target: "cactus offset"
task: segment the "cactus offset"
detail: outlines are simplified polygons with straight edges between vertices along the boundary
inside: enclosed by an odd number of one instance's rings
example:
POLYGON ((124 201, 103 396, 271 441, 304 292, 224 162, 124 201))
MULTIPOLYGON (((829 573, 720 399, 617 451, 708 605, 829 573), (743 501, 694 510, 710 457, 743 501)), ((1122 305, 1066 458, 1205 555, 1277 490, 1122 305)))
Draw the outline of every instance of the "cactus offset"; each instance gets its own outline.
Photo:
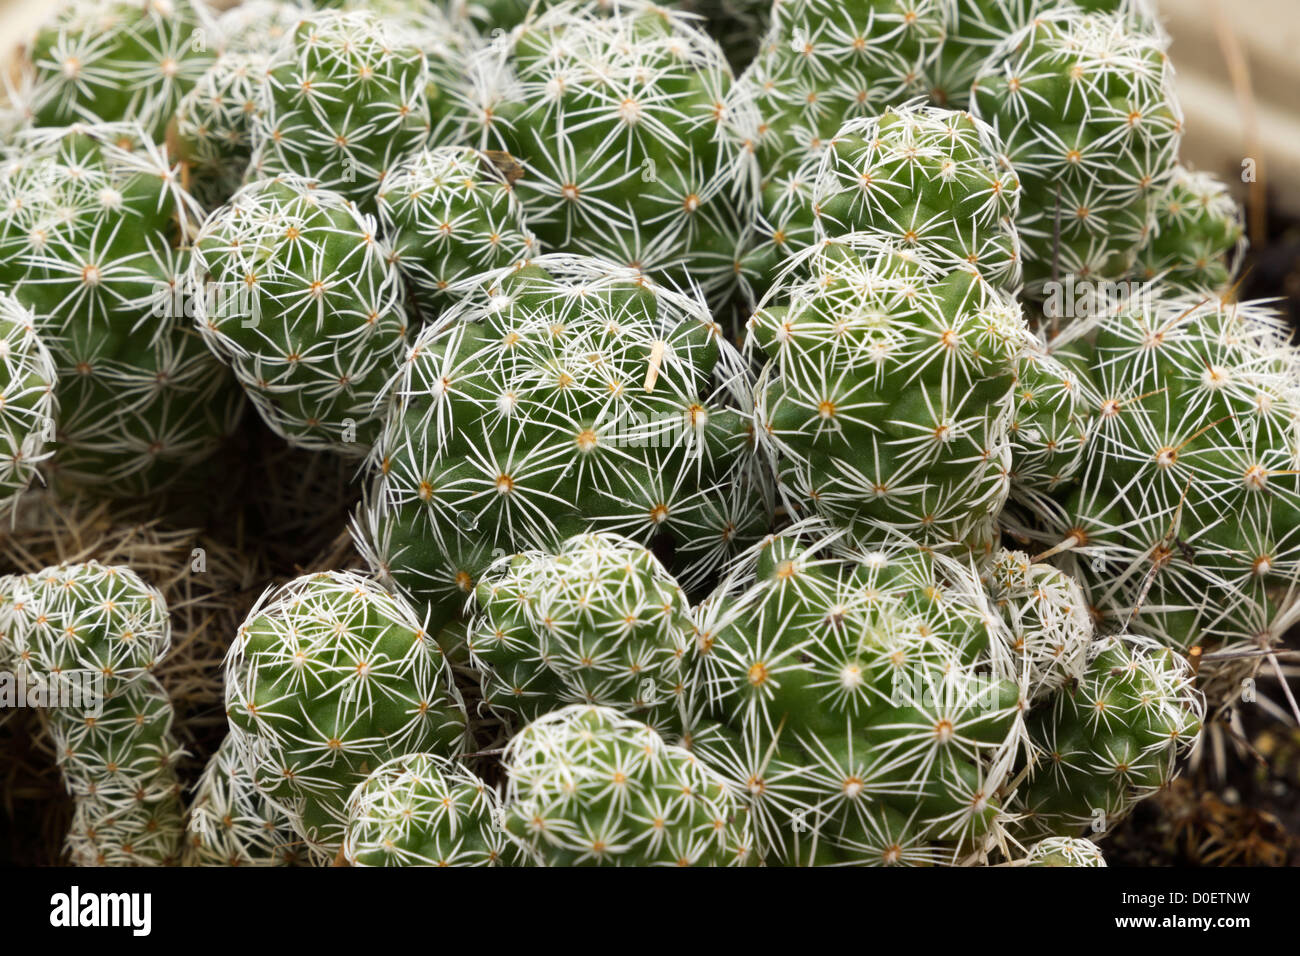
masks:
POLYGON ((535 865, 664 866, 742 865, 748 861, 751 847, 745 812, 724 781, 687 750, 664 742, 655 731, 610 709, 573 704, 550 713, 527 726, 511 740, 504 759, 509 779, 505 823, 510 836, 535 865))
POLYGON ((694 633, 688 601, 680 588, 650 551, 613 534, 588 534, 567 539, 555 553, 533 551, 502 559, 489 567, 478 584, 466 639, 482 678, 484 699, 490 707, 524 723, 571 702, 608 706, 645 722, 665 736, 680 732, 680 711, 694 672, 694 633))
POLYGON ((348 804, 348 823, 341 856, 351 866, 488 866, 511 865, 519 859, 519 850, 505 838, 504 814, 498 794, 477 776, 450 760, 433 754, 412 754, 391 759, 374 770, 355 790, 348 804))
POLYGON ((342 196, 293 176, 252 183, 206 220, 196 239, 190 279, 197 301, 195 322, 214 353, 228 360, 266 424, 294 445, 358 457, 367 453, 380 425, 375 402, 384 385, 398 370, 399 357, 406 346, 406 322, 397 272, 377 234, 376 223, 342 196))
POLYGON ((248 768, 257 789, 286 811, 294 828, 312 852, 333 856, 341 846, 347 822, 346 806, 353 789, 375 767, 394 756, 421 751, 456 753, 465 745, 467 716, 444 660, 418 618, 406 604, 361 575, 350 572, 329 572, 301 577, 278 590, 269 590, 249 613, 226 658, 226 702, 234 748, 248 768))

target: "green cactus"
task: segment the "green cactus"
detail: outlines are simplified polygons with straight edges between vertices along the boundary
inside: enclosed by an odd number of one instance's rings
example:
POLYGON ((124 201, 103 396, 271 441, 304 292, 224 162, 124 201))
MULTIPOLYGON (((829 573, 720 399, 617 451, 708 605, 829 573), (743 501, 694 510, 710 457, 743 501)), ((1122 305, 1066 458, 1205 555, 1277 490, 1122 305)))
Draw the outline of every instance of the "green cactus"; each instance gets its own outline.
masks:
POLYGON ((394 756, 421 751, 456 753, 465 745, 467 715, 440 652, 414 612, 405 603, 354 572, 328 572, 301 577, 280 589, 268 591, 251 610, 227 656, 225 694, 233 746, 250 771, 256 788, 287 813, 295 830, 313 852, 333 857, 341 846, 346 825, 346 804, 353 789, 375 767, 394 756))
POLYGON ((150 672, 171 647, 170 621, 164 596, 129 568, 91 563, 66 564, 7 579, 0 611, 0 632, 5 633, 4 650, 19 680, 43 694, 47 706, 39 712, 67 790, 74 798, 74 817, 66 838, 66 848, 75 866, 168 865, 175 862, 181 842, 183 804, 175 765, 183 752, 172 733, 173 709, 167 693, 150 672))
POLYGON ((757 55, 738 81, 740 98, 752 101, 757 114, 746 138, 757 157, 762 185, 754 247, 743 261, 748 293, 756 300, 771 284, 775 264, 809 244, 812 237, 809 199, 823 151, 848 119, 873 117, 922 93, 924 68, 937 55, 944 36, 942 4, 937 0, 785 0, 772 6, 772 20, 757 55))
POLYGON ((347 830, 341 857, 351 866, 489 866, 512 865, 519 861, 519 851, 506 838, 503 826, 504 814, 498 793, 467 769, 436 754, 412 754, 391 759, 374 770, 355 790, 348 804, 347 830))
POLYGON ((640 719, 666 737, 681 732, 680 714, 694 670, 694 632, 689 603, 678 585, 649 551, 619 536, 605 533, 578 535, 565 541, 556 552, 533 551, 500 560, 489 567, 477 585, 466 640, 482 676, 483 698, 493 710, 523 724, 570 702, 606 706, 640 719))
POLYGON ((251 159, 251 124, 256 111, 269 57, 266 53, 227 52, 223 54, 199 79, 178 105, 174 117, 174 137, 177 155, 186 165, 191 192, 205 209, 214 209, 227 201, 241 186, 251 159))
POLYGON ((1083 464, 1091 422, 1086 382, 1082 381, 1064 364, 1054 357, 1041 334, 1029 337, 1017 360, 1010 436, 1012 455, 1011 492, 1014 497, 1050 492, 1071 480, 1083 464))
POLYGON ((1002 549, 995 553, 986 576, 989 593, 1013 636, 1013 646, 1031 704, 1036 703, 1081 676, 1086 649, 1094 634, 1094 628, 1081 587, 1071 576, 1049 564, 1031 561, 1023 552, 1002 549))
POLYGON ((849 120, 825 147, 814 189, 815 233, 820 240, 858 231, 877 235, 906 251, 916 251, 947 269, 964 268, 1007 294, 1015 294, 1020 284, 1020 250, 1013 222, 1018 211, 1020 187, 1015 174, 999 155, 1001 147, 988 127, 967 114, 913 105, 888 109, 878 117, 849 120))
MULTIPOLYGON (((308 7, 289 0, 241 0, 241 2, 222 11, 217 18, 217 28, 223 53, 247 54, 252 53, 273 54, 309 11, 308 7)), ((319 3, 315 7, 327 6, 319 3)))
POLYGON ((376 197, 380 221, 398 268, 409 287, 413 303, 422 315, 432 317, 455 302, 459 292, 483 274, 533 257, 538 244, 525 225, 517 196, 507 175, 494 164, 490 156, 465 147, 444 147, 416 153, 404 160, 386 180, 376 197))
POLYGON ((222 52, 178 103, 167 135, 175 153, 186 164, 187 186, 205 209, 211 210, 225 203, 241 186, 251 161, 253 120, 261 106, 261 97, 271 60, 286 36, 291 33, 307 12, 300 6, 279 0, 248 0, 223 12, 215 23, 222 52))
POLYGON ((925 85, 930 97, 937 105, 954 109, 964 109, 970 106, 972 85, 985 61, 1006 38, 1019 32, 1041 17, 1048 16, 1062 6, 1090 13, 1121 14, 1132 28, 1150 31, 1159 29, 1149 0, 1051 0, 954 0, 944 7, 945 37, 937 57, 926 71, 925 85))
POLYGON ((525 168, 516 186, 529 225, 547 247, 595 256, 631 266, 679 287, 698 286, 712 302, 721 302, 736 285, 738 264, 757 185, 753 160, 741 138, 752 123, 746 98, 733 96, 733 76, 718 45, 692 19, 677 12, 641 3, 620 7, 618 16, 606 17, 587 4, 570 2, 551 6, 476 58, 472 70, 471 124, 477 126, 482 148, 504 150, 525 168))
POLYGON ((165 792, 174 798, 177 787, 175 763, 181 751, 172 733, 173 709, 167 694, 151 674, 143 674, 109 683, 100 706, 50 709, 47 723, 57 760, 68 791, 76 797, 102 797, 141 792, 156 800, 165 792))
POLYGON ((509 268, 484 279, 484 290, 467 297, 422 332, 393 387, 385 430, 373 454, 378 473, 357 531, 372 565, 413 601, 433 608, 435 629, 457 611, 493 558, 531 549, 552 549, 569 536, 591 530, 613 531, 646 546, 667 546, 674 555, 668 565, 689 592, 768 527, 769 515, 745 409, 745 374, 739 355, 723 341, 703 304, 610 263, 581 257, 543 256, 522 271, 509 268))
POLYGON ((750 322, 746 352, 767 363, 756 386, 756 429, 775 460, 784 503, 793 514, 822 514, 863 542, 900 532, 937 547, 985 552, 991 545, 988 520, 1000 510, 1007 493, 1012 454, 1008 437, 1016 359, 1029 332, 1015 304, 962 269, 950 272, 919 257, 906 256, 870 236, 852 237, 809 250, 750 322))
POLYGON ((1091 841, 1081 837, 1046 837, 1032 845, 1025 856, 1019 860, 1015 861, 1013 865, 1037 867, 1078 867, 1095 868, 1107 866, 1100 848, 1091 841))
POLYGON ((1018 798, 1023 807, 1018 825, 1023 831, 1074 836, 1088 828, 1099 833, 1123 818, 1137 801, 1169 782, 1177 759, 1199 732, 1205 702, 1193 686, 1190 665, 1173 651, 1149 639, 1118 636, 1101 639, 1090 646, 1088 667, 1079 682, 1054 696, 1051 707, 1031 716, 1028 728, 1038 762, 1018 798))
POLYGON ((1009 822, 998 793, 1025 738, 1022 712, 1028 688, 1009 632, 985 596, 982 584, 966 567, 912 544, 898 543, 868 552, 847 548, 820 525, 805 524, 780 534, 753 551, 696 611, 703 668, 690 746, 747 795, 760 853, 768 864, 919 864, 961 860, 994 844, 1009 822))
POLYGON ((991 124, 1023 186, 1017 227, 1021 239, 1027 293, 1040 298, 1047 284, 1070 272, 1091 281, 1126 276, 1151 228, 1157 201, 1172 174, 1182 131, 1182 115, 1175 96, 1165 40, 1155 33, 1134 28, 1123 15, 1086 15, 1067 7, 1045 14, 1006 40, 986 59, 975 82, 972 108, 976 116, 991 124))
POLYGON ((0 521, 7 517, 19 497, 35 478, 37 464, 53 453, 49 445, 55 434, 56 409, 55 388, 57 377, 55 362, 36 328, 35 315, 11 295, 0 290, 0 521))
POLYGON ((208 762, 197 785, 186 821, 186 834, 181 865, 192 867, 246 867, 307 865, 307 855, 301 842, 294 833, 287 815, 257 790, 234 745, 234 738, 228 735, 208 762))
POLYGON ((0 609, 0 628, 7 636, 11 655, 18 663, 18 677, 32 684, 47 684, 53 689, 85 689, 87 681, 102 681, 101 689, 111 690, 115 684, 130 682, 152 670, 171 647, 171 630, 165 598, 127 566, 106 566, 91 560, 85 563, 60 565, 14 579, 7 591, 11 597, 0 609))
POLYGON ((407 346, 399 277, 373 221, 343 196, 294 176, 252 183, 206 220, 195 240, 190 282, 196 293, 196 324, 214 353, 229 361, 265 423, 294 445, 357 457, 367 453, 380 427, 376 399, 386 382, 397 373, 400 356, 407 346))
POLYGON ((528 725, 510 741, 504 759, 509 778, 505 819, 506 832, 536 866, 670 866, 743 865, 750 859, 751 839, 743 807, 724 781, 687 750, 667 743, 651 728, 610 709, 576 704, 552 712, 528 725))
POLYGON ((55 454, 47 466, 57 485, 83 488, 111 498, 133 497, 157 491, 209 457, 235 428, 243 399, 226 371, 206 350, 186 315, 189 305, 181 291, 189 255, 186 243, 198 210, 164 152, 151 145, 137 126, 114 125, 31 131, 21 139, 21 151, 0 170, 0 203, 10 212, 0 220, 0 284, 35 314, 37 330, 45 339, 57 366, 59 411, 55 454))
MULTIPOLYGON (((1107 629, 1130 629, 1185 652, 1193 647, 1246 650, 1274 644, 1290 624, 1300 555, 1295 533, 1300 524, 1300 443, 1294 381, 1297 353, 1281 320, 1258 304, 1230 304, 1196 294, 1180 297, 1156 289, 1107 313, 1073 325, 1053 343, 1053 353, 1087 389, 1095 421, 1082 467, 1073 480, 1030 502, 1030 516, 1017 525, 1079 581, 1107 629)), ((1249 659, 1206 660, 1200 672, 1203 684, 1221 672, 1231 684, 1249 659)))
POLYGON ((216 59, 220 35, 206 0, 90 0, 62 4, 53 19, 39 30, 30 49, 31 84, 27 108, 36 127, 61 127, 77 123, 138 122, 153 139, 161 139, 177 104, 216 59))
POLYGON ((250 178, 267 178, 292 173, 341 194, 367 212, 374 212, 374 194, 404 155, 432 143, 457 142, 457 78, 450 59, 439 52, 427 56, 418 33, 404 33, 396 23, 363 10, 312 14, 303 19, 273 56, 252 127, 253 156, 250 178))
POLYGON ((1148 242, 1138 252, 1136 274, 1147 281, 1160 277, 1166 286, 1181 290, 1224 295, 1237 275, 1246 243, 1240 207, 1232 198, 1224 184, 1211 174, 1194 172, 1178 165, 1166 190, 1157 201, 1154 228, 1148 242))

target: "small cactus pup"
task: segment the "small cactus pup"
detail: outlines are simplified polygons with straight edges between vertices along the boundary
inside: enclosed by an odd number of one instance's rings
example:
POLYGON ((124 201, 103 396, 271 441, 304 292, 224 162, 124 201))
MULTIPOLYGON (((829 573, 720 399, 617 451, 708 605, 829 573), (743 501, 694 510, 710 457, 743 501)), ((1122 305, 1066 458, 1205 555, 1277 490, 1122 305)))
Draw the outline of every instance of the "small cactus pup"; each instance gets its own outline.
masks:
POLYGON ((30 47, 30 101, 27 106, 34 127, 61 127, 74 124, 131 121, 139 123, 150 137, 160 140, 179 102, 216 59, 220 35, 206 0, 78 0, 61 4, 53 18, 38 31, 30 47))
POLYGON ((140 127, 127 124, 32 130, 20 137, 20 147, 0 169, 0 203, 8 212, 0 221, 0 285, 34 314, 36 326, 56 363, 58 411, 55 455, 44 465, 55 486, 113 498, 136 497, 158 491, 210 456, 233 430, 243 408, 242 394, 225 368, 208 352, 192 325, 181 279, 189 265, 187 244, 198 211, 166 153, 149 142, 140 127))
POLYGON ((1010 630, 1022 677, 1028 689, 1028 700, 1034 704, 1081 676, 1087 646, 1094 636, 1094 627, 1085 598, 1078 583, 1066 573, 1049 564, 1031 561, 1023 552, 1001 549, 994 556, 986 575, 989 594, 1010 630))
POLYGON ((695 668, 695 637, 689 602, 681 589, 651 552, 631 541, 609 533, 588 533, 568 539, 555 551, 531 551, 496 561, 482 574, 471 605, 466 640, 482 678, 483 699, 507 719, 522 724, 571 702, 606 706, 643 721, 668 738, 681 732, 680 715, 695 668))
POLYGON ((270 63, 252 130, 254 153, 250 177, 263 178, 295 173, 344 196, 369 213, 374 211, 374 193, 403 156, 428 144, 457 140, 453 110, 455 95, 448 63, 434 72, 416 34, 406 34, 386 19, 365 11, 339 12, 329 11, 306 16, 278 48, 270 63))
POLYGON ((1241 209, 1222 182, 1209 173, 1194 172, 1179 164, 1166 190, 1157 201, 1154 228, 1146 245, 1138 252, 1136 274, 1145 280, 1160 279, 1165 286, 1184 291, 1208 294, 1225 294, 1238 273, 1246 244, 1241 209))
POLYGON ((467 718, 464 705, 450 678, 450 670, 419 618, 405 603, 360 574, 338 571, 303 576, 278 589, 269 589, 249 613, 226 657, 225 699, 233 745, 258 789, 286 812, 295 831, 315 854, 333 858, 341 847, 347 821, 346 804, 354 788, 377 766, 394 756, 415 752, 459 753, 465 744, 467 718))
POLYGON ((1011 459, 1009 435, 1016 359, 1029 332, 1016 304, 963 269, 950 271, 919 256, 906 254, 872 236, 852 235, 810 250, 790 264, 787 280, 774 287, 752 319, 745 343, 747 354, 766 362, 755 389, 755 430, 774 461, 783 501, 794 515, 820 514, 846 530, 860 543, 903 534, 948 551, 970 550, 984 557, 991 544, 990 522, 1006 500, 1011 459))
POLYGON ((1150 639, 1119 635, 1096 641, 1089 648, 1089 661, 1080 682, 1054 695, 1050 706, 1031 715, 1028 724, 1034 758, 1030 776, 1017 792, 1020 815, 1017 832, 1065 835, 1106 831, 1130 812, 1133 806, 1171 780, 1177 760, 1199 735, 1205 701, 1194 687, 1191 669, 1184 657, 1150 639))
POLYGON ((1009 631, 988 601, 981 582, 966 566, 905 541, 868 551, 852 549, 820 523, 805 521, 755 548, 696 610, 702 667, 690 746, 748 797, 759 855, 770 865, 925 864, 982 857, 1004 834, 1009 819, 998 794, 1025 739, 1022 711, 1028 691, 1009 631))
POLYGON ((1003 42, 985 62, 975 82, 972 110, 993 128, 1022 184, 1020 214, 1016 222, 1022 244, 1027 294, 1041 298, 1047 285, 1070 273, 1089 281, 1122 278, 1131 271, 1138 251, 1150 234, 1158 199, 1173 173, 1183 125, 1164 39, 1156 33, 1135 29, 1123 15, 1087 15, 1066 7, 1043 15, 1003 42))
POLYGON ((1028 338, 1017 360, 1010 435, 1012 455, 1011 496, 1016 499, 1049 492, 1067 483, 1082 468, 1092 421, 1088 383, 1052 354, 1042 328, 1028 338))
POLYGON ((0 605, 0 624, 15 673, 21 682, 43 694, 48 706, 39 712, 66 786, 75 801, 73 821, 65 842, 73 864, 81 866, 167 865, 174 862, 179 850, 183 807, 175 765, 182 752, 172 733, 173 708, 165 691, 150 672, 171 646, 170 622, 164 596, 125 566, 107 566, 92 562, 56 566, 8 580, 4 605, 0 605))
POLYGON ((1002 41, 1024 29, 1038 18, 1051 15, 1056 8, 1066 6, 1094 14, 1122 14, 1133 29, 1152 31, 1159 29, 1152 4, 1147 0, 1073 0, 1064 4, 1059 0, 955 0, 944 7, 946 35, 938 56, 928 67, 924 84, 932 101, 940 106, 953 109, 966 109, 971 103, 971 87, 986 59, 1002 41))
POLYGON ((1074 867, 1095 868, 1107 866, 1100 848, 1090 840, 1077 837, 1056 836, 1042 839, 1032 845, 1025 856, 1013 862, 1014 866, 1045 867, 1074 867))
POLYGON ((924 70, 937 54, 944 37, 943 6, 939 0, 790 0, 772 6, 771 22, 756 57, 737 81, 741 96, 753 102, 757 115, 746 139, 757 156, 761 181, 760 211, 754 245, 744 261, 744 277, 755 299, 766 291, 780 262, 813 242, 812 191, 823 150, 848 119, 872 117, 921 95, 924 70))
POLYGON ((45 720, 66 785, 75 800, 73 818, 65 843, 72 863, 78 866, 138 866, 175 865, 182 844, 184 803, 175 765, 183 752, 172 733, 173 709, 167 693, 152 674, 144 673, 130 679, 119 679, 109 683, 101 707, 53 709, 45 720))
POLYGON ((251 159, 250 131, 268 58, 265 54, 227 52, 223 54, 200 78, 179 104, 173 118, 174 126, 170 134, 177 156, 185 163, 189 187, 204 209, 213 209, 227 201, 241 186, 251 159))
MULTIPOLYGON (((1026 534, 1037 549, 1079 580, 1105 631, 1130 630, 1180 650, 1255 652, 1279 643, 1296 614, 1295 580, 1300 571, 1300 447, 1295 426, 1300 414, 1294 387, 1300 356, 1281 317, 1261 303, 1227 303, 1198 294, 1177 297, 1157 289, 1106 314, 1072 324, 1056 341, 1054 353, 1079 381, 1088 380, 1094 420, 1082 467, 1072 480, 1035 499, 1016 532, 1026 534)), ((1197 674, 1210 699, 1237 691, 1252 664, 1250 656, 1205 654, 1197 674)))
POLYGON ((417 152, 401 162, 380 188, 376 198, 382 228, 399 271, 409 286, 412 302, 421 314, 432 318, 455 301, 459 293, 482 274, 531 258, 537 251, 537 242, 527 228, 508 170, 504 172, 492 155, 464 147, 451 146, 417 152))
POLYGON ((1009 295, 1018 292, 1021 271, 1019 244, 1013 221, 1018 212, 1020 184, 1007 163, 998 161, 1001 148, 989 127, 965 113, 911 104, 888 109, 878 117, 849 120, 825 147, 813 191, 816 237, 821 240, 859 231, 877 235, 906 251, 915 251, 947 269, 964 268, 1009 295))
POLYGON ((260 867, 307 865, 307 855, 286 814, 257 790, 234 745, 234 738, 228 735, 210 759, 197 785, 187 818, 182 865, 192 867, 260 867))
POLYGON ((357 537, 372 566, 412 601, 432 609, 435 630, 459 610, 492 560, 532 549, 552 550, 574 534, 608 530, 672 556, 665 563, 689 593, 769 527, 771 505, 750 432, 747 372, 737 351, 725 342, 702 301, 659 286, 639 272, 587 257, 546 255, 522 269, 503 269, 422 331, 391 390, 384 431, 372 457, 377 475, 358 522, 357 537))
POLYGON ((52 690, 83 691, 88 681, 101 692, 115 682, 129 682, 153 669, 171 647, 171 628, 164 596, 126 566, 108 566, 92 561, 50 567, 36 573, 17 577, 8 590, 11 599, 0 607, 0 629, 5 633, 21 679, 29 683, 49 685, 52 690))
POLYGON ((663 740, 653 729, 612 709, 576 704, 552 712, 527 725, 507 745, 504 761, 508 776, 505 827, 511 839, 536 866, 743 866, 750 861, 751 841, 746 810, 725 781, 693 753, 663 740))
POLYGON ((55 435, 56 409, 55 388, 57 373, 55 362, 36 329, 36 316, 14 297, 0 289, 0 521, 10 513, 19 497, 31 484, 37 473, 37 464, 52 454, 51 442, 55 435))
POLYGON ((503 42, 489 45, 472 65, 471 125, 478 125, 482 148, 504 150, 526 170, 516 185, 530 227, 546 247, 599 257, 638 269, 677 287, 698 286, 712 303, 723 300, 736 285, 738 264, 758 187, 753 158, 742 143, 742 131, 752 125, 745 99, 734 97, 732 72, 716 42, 690 16, 648 4, 625 4, 609 18, 585 3, 559 3, 526 21, 503 42))
POLYGON ((264 422, 293 445, 356 457, 366 455, 380 427, 376 400, 387 380, 397 373, 406 342, 406 322, 398 274, 379 238, 374 220, 341 195, 295 176, 250 183, 205 221, 195 240, 190 279, 196 300, 195 323, 214 353, 230 363, 264 422))
POLYGON ((210 210, 225 203, 242 184, 251 161, 253 120, 260 107, 260 98, 271 58, 286 34, 292 31, 307 12, 297 5, 276 0, 252 0, 223 12, 216 22, 222 52, 178 104, 167 135, 175 153, 185 164, 187 186, 204 208, 210 210))
POLYGON ((519 861, 520 851, 505 837, 503 808, 497 792, 471 772, 450 759, 434 754, 411 754, 394 758, 377 767, 354 791, 347 808, 347 826, 341 858, 351 866, 461 866, 476 867, 510 865, 519 861))

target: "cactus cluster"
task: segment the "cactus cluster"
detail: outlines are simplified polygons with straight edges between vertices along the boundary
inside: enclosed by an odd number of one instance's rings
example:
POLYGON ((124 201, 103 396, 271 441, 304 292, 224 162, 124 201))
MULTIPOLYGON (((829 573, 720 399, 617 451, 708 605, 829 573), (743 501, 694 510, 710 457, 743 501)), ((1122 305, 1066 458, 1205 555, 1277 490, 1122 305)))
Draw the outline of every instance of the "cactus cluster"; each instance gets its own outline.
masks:
POLYGON ((67 0, 26 48, 0 116, 0 516, 19 536, 36 507, 137 499, 170 527, 182 488, 205 507, 231 475, 235 532, 284 489, 241 480, 265 447, 296 446, 293 468, 338 468, 350 502, 317 517, 329 563, 287 545, 273 567, 247 554, 265 590, 224 644, 224 738, 176 721, 157 667, 172 643, 163 597, 128 567, 50 557, 0 568, 0 668, 49 691, 97 681, 95 702, 40 714, 76 811, 67 847, 74 862, 208 866, 901 865, 1105 865, 1093 839, 1170 779, 1212 708, 1224 707, 1300 616, 1300 352, 1267 304, 1235 301, 1244 219, 1224 183, 1187 165, 1167 40, 1147 0, 459 0, 248 0, 217 15, 204 0, 67 0))
POLYGON ((73 820, 66 837, 66 850, 75 865, 168 865, 177 862, 183 829, 184 802, 176 765, 182 751, 172 731, 173 709, 168 694, 151 672, 171 647, 171 628, 164 596, 128 568, 92 562, 49 567, 37 573, 5 579, 0 614, 0 664, 44 696, 46 707, 39 712, 67 790, 74 800, 73 820))
POLYGON ((235 423, 242 402, 225 369, 207 351, 193 326, 183 289, 189 255, 188 242, 198 211, 166 155, 138 126, 127 124, 32 130, 20 139, 21 149, 0 168, 0 203, 7 211, 0 223, 0 286, 34 314, 35 325, 50 351, 58 374, 56 448, 49 465, 59 481, 121 498, 155 490, 213 454, 235 423))

